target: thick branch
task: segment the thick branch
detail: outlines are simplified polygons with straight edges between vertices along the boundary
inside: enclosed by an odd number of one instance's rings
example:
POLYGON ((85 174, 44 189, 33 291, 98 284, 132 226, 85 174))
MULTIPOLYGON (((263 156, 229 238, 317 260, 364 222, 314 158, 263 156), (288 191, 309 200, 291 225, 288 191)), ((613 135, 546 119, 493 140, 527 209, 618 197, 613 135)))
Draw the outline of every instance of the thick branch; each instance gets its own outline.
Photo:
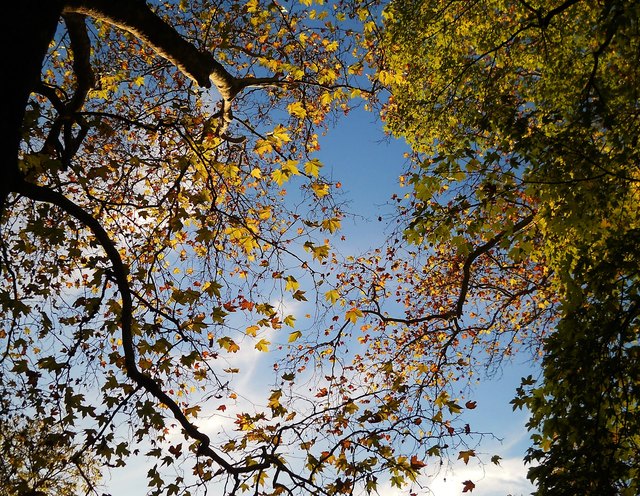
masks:
POLYGON ((212 80, 225 100, 232 100, 238 91, 236 80, 211 54, 198 50, 195 46, 184 39, 177 31, 158 16, 141 0, 122 1, 104 0, 67 0, 65 7, 65 12, 73 12, 87 15, 119 27, 133 34, 151 47, 161 56, 168 60, 199 85, 203 87, 210 87, 212 80))
POLYGON ((95 80, 90 58, 91 45, 86 26, 84 16, 76 14, 66 13, 64 19, 68 30, 73 56, 73 67, 77 82, 77 86, 74 95, 68 105, 68 112, 75 112, 81 109, 84 104, 85 100, 90 89, 94 86, 95 80))

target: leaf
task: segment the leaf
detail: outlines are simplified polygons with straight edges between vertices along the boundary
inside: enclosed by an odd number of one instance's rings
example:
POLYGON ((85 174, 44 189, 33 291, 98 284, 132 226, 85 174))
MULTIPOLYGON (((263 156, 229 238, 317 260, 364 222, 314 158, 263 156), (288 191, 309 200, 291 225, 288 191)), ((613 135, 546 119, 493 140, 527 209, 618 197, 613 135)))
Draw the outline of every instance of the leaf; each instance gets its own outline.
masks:
POLYGON ((240 350, 240 347, 229 337, 224 336, 226 337, 219 338, 217 342, 220 346, 222 348, 228 351, 228 352, 235 353, 240 350))
POLYGON ((325 299, 331 303, 331 304, 335 304, 339 297, 340 296, 337 290, 333 289, 334 290, 327 291, 325 294, 325 299))
POLYGON ((301 119, 302 119, 307 116, 307 112, 302 103, 298 101, 288 104, 287 108, 288 112, 292 115, 301 119))
POLYGON ((475 409, 477 406, 477 402, 475 401, 468 401, 465 403, 465 407, 470 410, 475 409))
POLYGON ((498 455, 493 455, 491 458, 491 462, 494 464, 499 466, 500 465, 500 461, 502 458, 498 455))
POLYGON ((265 339, 262 339, 255 344, 255 349, 261 352, 268 352, 269 350, 268 346, 271 342, 265 339))
POLYGON ((246 334, 252 337, 256 337, 257 333, 260 329, 260 326, 256 325, 251 325, 253 326, 248 326, 246 329, 246 334))
POLYGON ((305 292, 301 290, 298 290, 293 293, 292 298, 297 301, 307 301, 307 299, 305 295, 305 292))
POLYGON ((410 460, 411 469, 418 470, 426 466, 427 464, 422 461, 418 459, 416 455, 413 455, 410 460))
POLYGON ((317 182, 312 182, 310 185, 315 195, 319 198, 321 198, 328 195, 330 190, 330 188, 328 184, 323 182, 319 182, 315 181, 317 182))
POLYGON ((255 152, 261 157, 273 151, 273 146, 271 142, 267 140, 263 139, 259 139, 256 143, 254 149, 255 152))
POLYGON ((305 173, 313 177, 318 177, 321 166, 322 168, 322 163, 317 159, 313 159, 311 160, 306 162, 304 167, 305 173))
POLYGON ((345 314, 345 320, 346 320, 354 324, 357 322, 358 318, 362 318, 364 316, 363 315, 362 311, 355 307, 350 308, 345 314))
POLYGON ((331 217, 333 218, 326 219, 321 222, 321 227, 325 230, 329 231, 331 233, 335 233, 339 228, 340 230, 341 223, 340 219, 336 217, 331 217))
POLYGON ((472 492, 475 487, 475 485, 472 481, 468 480, 463 482, 463 493, 468 492, 472 492))
POLYGON ((321 388, 315 396, 316 397, 320 398, 324 397, 328 395, 328 389, 326 388, 321 388))
POLYGON ((282 125, 277 125, 271 133, 269 133, 269 137, 273 138, 273 139, 278 146, 283 143, 291 141, 291 138, 287 130, 287 128, 282 125))
POLYGON ((285 288, 285 290, 290 291, 295 291, 299 288, 299 284, 295 277, 291 276, 287 276, 285 279, 286 283, 285 288))
POLYGON ((466 465, 467 464, 468 464, 470 458, 475 456, 475 451, 473 450, 463 450, 459 452, 458 459, 462 459, 466 465))
POLYGON ((290 333, 288 338, 288 342, 290 343, 294 342, 299 339, 302 335, 302 332, 300 331, 295 331, 291 333, 290 333))

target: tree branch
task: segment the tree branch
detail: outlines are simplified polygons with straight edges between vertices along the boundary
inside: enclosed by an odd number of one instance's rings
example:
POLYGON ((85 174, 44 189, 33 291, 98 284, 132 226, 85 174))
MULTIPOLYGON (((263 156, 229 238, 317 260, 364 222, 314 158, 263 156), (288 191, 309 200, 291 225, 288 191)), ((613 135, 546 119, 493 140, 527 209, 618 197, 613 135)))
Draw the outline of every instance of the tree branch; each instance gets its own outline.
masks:
POLYGON ((210 54, 199 50, 192 44, 187 41, 172 27, 164 21, 150 9, 144 1, 140 0, 123 1, 103 0, 67 0, 65 7, 65 12, 73 12, 90 16, 116 26, 133 34, 151 47, 161 56, 173 64, 202 87, 210 87, 213 82, 225 100, 232 100, 237 92, 237 80, 210 54))
POLYGON ((471 276, 471 269, 474 262, 481 256, 487 253, 499 243, 506 235, 516 233, 523 229, 532 222, 534 218, 534 214, 530 214, 519 221, 509 230, 502 231, 485 243, 479 246, 469 254, 466 258, 462 268, 463 276, 460 288, 460 292, 454 310, 449 311, 437 314, 431 314, 423 317, 415 318, 396 318, 385 315, 379 310, 361 310, 365 313, 374 315, 384 322, 392 322, 404 324, 415 324, 435 320, 446 320, 461 317, 468 293, 471 276))
POLYGON ((91 231, 105 252, 111 264, 116 284, 122 299, 122 305, 120 319, 124 356, 125 370, 127 374, 135 383, 153 396, 168 408, 189 437, 200 442, 198 453, 209 457, 221 466, 223 470, 230 474, 250 473, 264 469, 272 465, 268 460, 255 465, 235 466, 228 462, 212 449, 209 437, 198 429, 194 424, 189 421, 177 403, 150 377, 139 370, 136 363, 136 354, 132 331, 133 317, 132 295, 128 280, 129 270, 122 258, 115 244, 98 220, 78 205, 60 193, 48 188, 21 181, 14 191, 35 201, 50 203, 56 206, 74 218, 91 231))

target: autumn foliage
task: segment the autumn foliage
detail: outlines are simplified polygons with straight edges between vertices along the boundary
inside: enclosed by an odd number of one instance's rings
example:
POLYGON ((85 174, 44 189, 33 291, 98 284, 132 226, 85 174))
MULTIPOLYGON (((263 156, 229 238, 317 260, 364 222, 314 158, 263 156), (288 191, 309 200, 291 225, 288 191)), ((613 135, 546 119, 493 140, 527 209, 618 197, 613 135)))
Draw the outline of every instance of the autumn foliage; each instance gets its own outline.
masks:
MULTIPOLYGON (((2 36, 7 53, 0 198, 0 443, 8 462, 0 468, 0 489, 8 494, 101 494, 100 473, 142 454, 151 460, 146 473, 151 494, 191 494, 208 490, 228 494, 360 494, 424 484, 423 472, 450 459, 466 464, 480 459, 499 465, 499 455, 482 458, 479 432, 464 417, 483 400, 465 397, 475 379, 520 352, 541 360, 541 378, 525 378, 512 404, 531 411, 530 477, 541 494, 637 494, 639 481, 638 349, 639 284, 638 57, 640 8, 632 2, 412 1, 193 1, 23 0, 3 21, 2 36), (320 134, 358 104, 379 113, 389 133, 405 138, 411 147, 406 171, 398 165, 399 186, 387 242, 366 254, 340 253, 333 246, 346 212, 318 156, 320 134), (249 398, 243 379, 250 365, 238 359, 267 354, 274 367, 261 398, 249 398), (305 317, 289 309, 304 304, 305 317)), ((466 480, 459 491, 470 492, 482 482, 466 480)))

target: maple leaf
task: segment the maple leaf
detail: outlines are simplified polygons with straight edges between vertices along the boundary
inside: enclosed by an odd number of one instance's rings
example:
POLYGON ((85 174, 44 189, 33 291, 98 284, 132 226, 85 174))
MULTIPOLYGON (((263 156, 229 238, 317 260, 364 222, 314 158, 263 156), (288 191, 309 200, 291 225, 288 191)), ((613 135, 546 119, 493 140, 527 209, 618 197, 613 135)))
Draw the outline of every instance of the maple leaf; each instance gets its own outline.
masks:
POLYGON ((469 458, 475 456, 475 451, 473 450, 464 450, 459 452, 459 454, 458 459, 462 459, 466 465, 467 463, 468 465, 469 458))
POLYGON ((328 391, 327 388, 323 388, 319 390, 319 391, 315 396, 319 398, 324 397, 328 395, 328 391))
POLYGON ((268 346, 271 342, 265 339, 261 339, 258 343, 255 344, 255 349, 262 352, 266 352, 269 351, 269 350, 268 346))
POLYGON ((317 159, 313 159, 313 160, 306 162, 304 167, 305 173, 309 175, 314 177, 318 177, 320 168, 322 167, 322 163, 317 159))
POLYGON ((427 464, 422 461, 418 459, 416 455, 413 455, 410 460, 410 464, 412 469, 417 470, 426 466, 427 464))
POLYGON ((339 294, 337 290, 331 290, 325 293, 325 299, 333 304, 335 304, 338 299, 339 299, 339 294))
POLYGON ((463 482, 463 493, 470 492, 472 492, 475 487, 475 485, 472 481, 468 480, 463 482))
POLYGON ((362 311, 357 308, 353 307, 345 313, 345 319, 350 322, 355 324, 358 319, 359 318, 363 317, 363 315, 362 311))

